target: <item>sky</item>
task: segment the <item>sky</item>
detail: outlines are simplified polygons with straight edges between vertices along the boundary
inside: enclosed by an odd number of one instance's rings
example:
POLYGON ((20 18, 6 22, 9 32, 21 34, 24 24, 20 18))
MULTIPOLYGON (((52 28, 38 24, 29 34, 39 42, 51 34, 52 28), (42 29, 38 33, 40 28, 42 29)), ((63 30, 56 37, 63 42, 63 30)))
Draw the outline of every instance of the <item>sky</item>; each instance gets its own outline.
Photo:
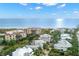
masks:
POLYGON ((79 24, 79 19, 78 21, 79 17, 79 4, 77 3, 0 3, 0 24, 1 22, 0 27, 2 26, 5 27, 11 26, 10 27, 14 25, 15 26, 16 26, 15 23, 19 25, 20 26, 32 26, 30 25, 29 24, 32 24, 33 26, 38 25, 35 27, 37 27, 40 26, 38 27, 43 26, 44 28, 45 24, 47 28, 48 24, 50 28, 52 26, 58 27, 62 27, 67 26, 72 27, 73 24, 73 27, 79 24), (6 19, 4 21, 1 19, 6 19), (74 19, 75 20, 70 20, 70 19, 74 19), (70 23, 67 22, 68 20, 69 22, 70 23), (23 23, 22 24, 22 25, 19 24, 23 23), (6 20, 9 19, 11 20, 6 20), (27 22, 28 24, 26 24, 27 22), (15 19, 17 20, 14 20, 15 19), (23 20, 24 19, 26 20, 23 20), (12 23, 14 24, 11 24, 12 23), (39 25, 40 24, 42 25, 39 25))

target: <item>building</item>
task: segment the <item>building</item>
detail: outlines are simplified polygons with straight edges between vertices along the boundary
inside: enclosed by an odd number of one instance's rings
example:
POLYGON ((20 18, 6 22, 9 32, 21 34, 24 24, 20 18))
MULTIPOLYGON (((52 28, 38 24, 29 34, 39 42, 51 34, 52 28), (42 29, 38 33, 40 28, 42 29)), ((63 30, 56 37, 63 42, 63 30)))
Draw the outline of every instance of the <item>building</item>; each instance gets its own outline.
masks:
POLYGON ((66 30, 66 28, 61 28, 58 30, 62 33, 64 33, 66 30))
POLYGON ((44 43, 47 43, 43 40, 36 40, 32 41, 31 45, 35 45, 37 47, 41 47, 42 48, 44 43))
POLYGON ((12 40, 16 40, 16 35, 14 34, 5 34, 5 40, 7 41, 8 39, 8 41, 12 40))
POLYGON ((40 35, 39 39, 42 40, 46 41, 47 42, 51 42, 51 35, 47 34, 42 34, 44 35, 40 35))
POLYGON ((27 34, 41 34, 41 29, 39 28, 29 28, 26 30, 27 34))
POLYGON ((33 29, 29 28, 26 30, 27 34, 32 34, 32 30, 33 29))
POLYGON ((43 40, 33 40, 31 44, 32 45, 26 45, 26 47, 32 48, 34 50, 38 49, 39 47, 42 48, 43 48, 43 44, 47 42, 43 40))
POLYGON ((54 44, 54 48, 57 49, 62 50, 60 51, 65 51, 69 48, 72 47, 72 44, 67 41, 68 40, 64 40, 60 39, 62 40, 58 41, 58 43, 54 44))
POLYGON ((67 34, 63 33, 60 35, 61 39, 72 39, 70 36, 70 34, 65 33, 67 34))
POLYGON ((5 34, 5 40, 18 40, 22 38, 27 36, 25 31, 23 30, 14 30, 12 31, 7 31, 5 34))
POLYGON ((36 30, 36 34, 41 34, 41 29, 37 28, 36 30))
POLYGON ((24 48, 19 48, 15 50, 17 51, 12 52, 12 56, 32 56, 33 54, 33 50, 32 49, 27 47, 22 47, 24 48))
POLYGON ((34 50, 38 49, 40 47, 37 45, 27 45, 24 47, 28 47, 34 50))

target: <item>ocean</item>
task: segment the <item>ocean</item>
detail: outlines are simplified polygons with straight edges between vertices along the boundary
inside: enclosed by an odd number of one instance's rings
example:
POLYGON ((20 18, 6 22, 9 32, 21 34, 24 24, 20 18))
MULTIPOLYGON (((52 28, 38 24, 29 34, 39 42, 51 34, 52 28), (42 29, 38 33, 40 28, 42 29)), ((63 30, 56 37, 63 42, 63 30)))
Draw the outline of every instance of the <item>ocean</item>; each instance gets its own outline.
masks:
POLYGON ((42 27, 47 28, 54 28, 60 24, 63 25, 61 27, 73 28, 79 25, 79 19, 65 19, 61 22, 57 22, 56 19, 0 19, 0 28, 22 28, 35 27, 36 29, 36 27, 40 28, 40 27, 44 28, 42 27))

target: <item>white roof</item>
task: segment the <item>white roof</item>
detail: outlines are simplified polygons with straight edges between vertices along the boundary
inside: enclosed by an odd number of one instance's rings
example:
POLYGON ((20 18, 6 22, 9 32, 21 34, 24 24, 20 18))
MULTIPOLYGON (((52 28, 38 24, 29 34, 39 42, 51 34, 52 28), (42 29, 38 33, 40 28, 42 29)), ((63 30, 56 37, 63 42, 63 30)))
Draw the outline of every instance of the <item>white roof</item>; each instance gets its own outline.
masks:
POLYGON ((42 34, 44 35, 40 35, 40 37, 51 37, 51 35, 47 34, 42 34))
POLYGON ((64 33, 60 35, 63 36, 70 36, 70 34, 65 33, 67 34, 64 33))
POLYGON ((45 43, 45 41, 43 40, 34 40, 34 42, 41 43, 45 43))
POLYGON ((44 35, 40 35, 39 40, 43 40, 47 42, 50 42, 51 40, 51 35, 47 34, 42 34, 44 35))
POLYGON ((35 44, 35 45, 38 44, 36 45, 40 44, 47 43, 43 40, 34 40, 33 42, 32 40, 32 45, 35 44))
POLYGON ((59 40, 57 44, 54 44, 54 47, 59 48, 65 48, 72 47, 72 44, 70 43, 66 40, 60 40, 60 42, 59 40))
POLYGON ((36 49, 40 46, 36 45, 26 45, 26 47, 29 47, 33 49, 36 49))
POLYGON ((67 39, 65 38, 72 39, 70 36, 70 34, 66 34, 65 33, 61 34, 61 39, 67 39))
POLYGON ((13 56, 23 56, 25 52, 26 53, 31 53, 33 50, 32 49, 28 47, 29 48, 24 47, 22 48, 15 49, 17 50, 13 52, 12 55, 13 56))

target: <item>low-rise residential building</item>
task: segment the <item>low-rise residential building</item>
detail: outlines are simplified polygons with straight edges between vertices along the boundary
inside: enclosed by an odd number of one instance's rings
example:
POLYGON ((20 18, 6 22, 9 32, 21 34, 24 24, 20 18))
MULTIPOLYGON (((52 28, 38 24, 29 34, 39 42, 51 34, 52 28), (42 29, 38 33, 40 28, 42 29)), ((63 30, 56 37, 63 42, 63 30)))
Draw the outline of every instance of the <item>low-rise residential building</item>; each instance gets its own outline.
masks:
POLYGON ((22 47, 24 48, 19 48, 15 50, 17 51, 12 52, 12 56, 32 56, 33 54, 33 50, 31 48, 27 47, 22 47))
POLYGON ((32 41, 31 45, 36 45, 34 46, 39 47, 43 48, 43 44, 46 43, 44 40, 36 40, 32 41))
POLYGON ((40 35, 39 39, 42 40, 46 41, 47 42, 51 42, 51 35, 47 34, 42 34, 44 35, 40 35))
POLYGON ((72 44, 67 41, 68 40, 64 40, 60 39, 62 40, 58 41, 58 43, 54 44, 54 48, 57 49, 62 50, 60 51, 65 51, 69 48, 72 47, 72 44))
POLYGON ((67 34, 63 33, 60 35, 61 39, 72 39, 70 36, 70 34, 65 33, 67 34))
POLYGON ((28 47, 34 50, 38 49, 40 47, 37 45, 27 45, 24 47, 28 47))
POLYGON ((64 33, 66 30, 66 28, 60 28, 59 32, 60 31, 62 33, 64 33))

